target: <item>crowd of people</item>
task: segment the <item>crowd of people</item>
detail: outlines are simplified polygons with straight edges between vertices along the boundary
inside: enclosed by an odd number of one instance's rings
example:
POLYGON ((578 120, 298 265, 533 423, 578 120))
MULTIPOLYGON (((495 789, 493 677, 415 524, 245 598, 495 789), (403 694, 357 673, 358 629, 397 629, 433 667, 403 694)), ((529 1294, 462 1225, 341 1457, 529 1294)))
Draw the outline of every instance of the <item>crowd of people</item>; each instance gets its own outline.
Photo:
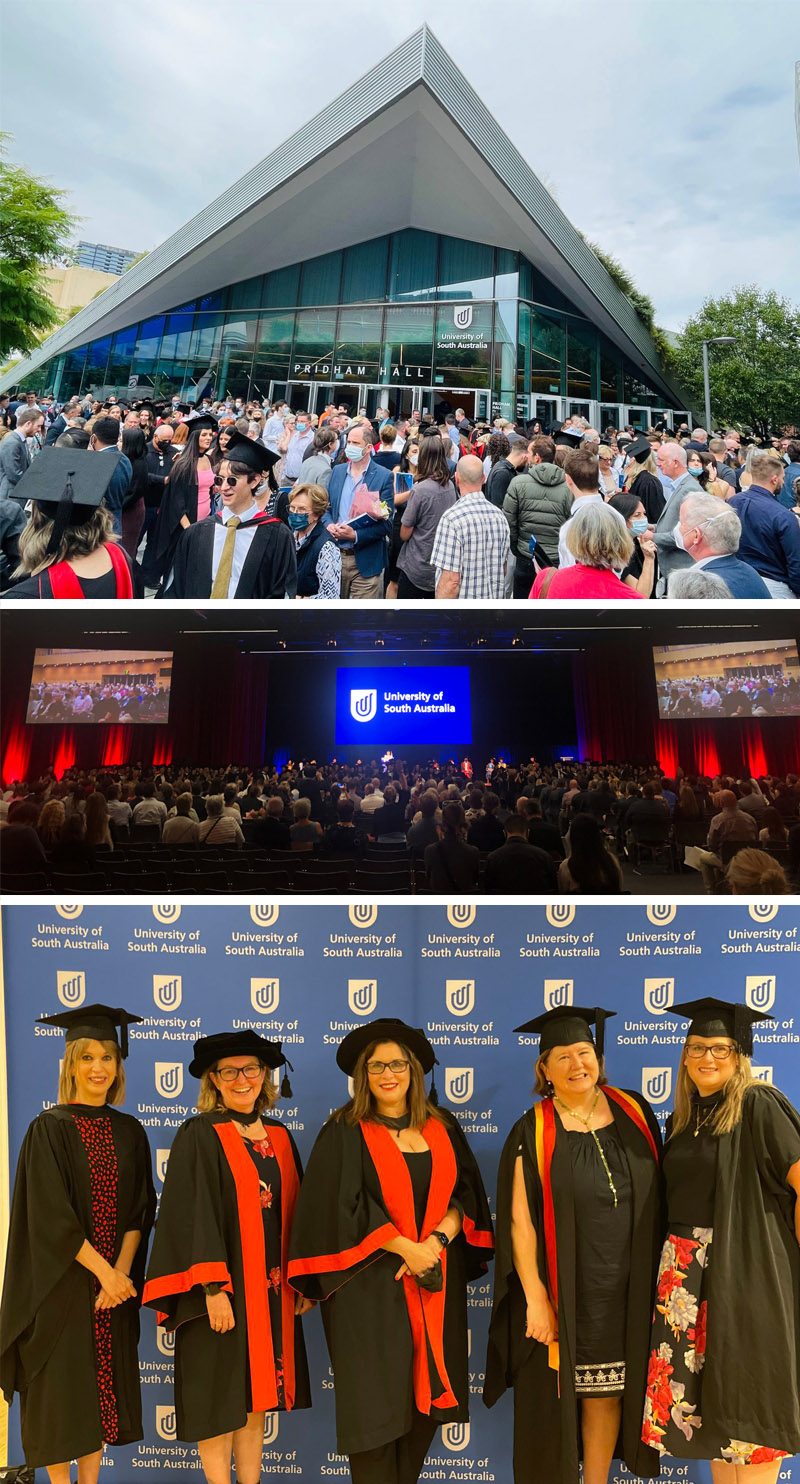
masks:
POLYGON ((28 723, 61 723, 75 721, 87 723, 165 723, 168 718, 170 690, 150 681, 131 683, 126 681, 68 682, 43 681, 32 684, 26 717, 28 723))
POLYGON ((664 718, 695 718, 721 716, 761 716, 800 715, 800 679, 780 667, 738 674, 693 675, 658 681, 659 713, 664 718))
MULTIPOLYGON (((417 1484, 440 1425, 469 1426, 471 1364, 489 1407, 513 1391, 513 1481, 607 1484, 616 1457, 634 1477, 657 1478, 663 1459, 710 1460, 715 1484, 738 1480, 745 1466, 761 1484, 776 1484, 783 1464, 800 1448, 800 1413, 794 1376, 800 1332, 800 1115, 785 1094, 753 1073, 754 1027, 774 1029, 774 1016, 715 996, 669 1005, 663 1023, 678 1026, 674 1102, 664 1131, 646 1095, 615 1086, 606 1022, 619 1012, 612 995, 602 1007, 556 1006, 514 1028, 529 1043, 534 1099, 507 1134, 499 1161, 493 1217, 474 1143, 489 1152, 484 1124, 470 1138, 434 1089, 437 1048, 423 1030, 388 1015, 353 1025, 334 1050, 350 1095, 326 1117, 303 1161, 291 1127, 304 1143, 309 1120, 302 1091, 320 1067, 303 1069, 297 1049, 301 1122, 281 1119, 277 1098, 293 1096, 285 1047, 248 1027, 202 1035, 184 1062, 196 1089, 162 1158, 158 1220, 151 1150, 140 1118, 124 1111, 126 1058, 142 1045, 128 1033, 141 1015, 92 1002, 38 1017, 36 1031, 53 1037, 54 1092, 25 1132, 16 1167, 0 1317, 0 1381, 9 1404, 19 1398, 26 1471, 46 1467, 52 1484, 69 1484, 71 1459, 77 1459, 82 1484, 97 1484, 104 1450, 141 1440, 140 1306, 154 1311, 162 1353, 175 1352, 170 1386, 174 1432, 190 1468, 196 1452, 206 1484, 256 1484, 262 1475, 266 1417, 310 1408, 333 1378, 336 1446, 354 1484, 417 1484), (479 1279, 492 1304, 485 1360, 469 1349, 469 1291, 479 1279), (306 1353, 304 1317, 319 1306, 330 1367, 306 1353)), ((284 1448, 300 1435, 289 1414, 280 1425, 284 1448)))
POLYGON ((0 578, 10 597, 60 596, 62 568, 72 596, 226 597, 443 599, 564 598, 762 599, 800 597, 800 435, 791 427, 765 440, 730 428, 594 428, 578 414, 550 427, 504 420, 472 424, 461 409, 392 417, 388 407, 378 407, 374 417, 331 404, 319 415, 275 403, 204 397, 198 405, 73 398, 63 406, 30 393, 17 403, 0 398, 0 578), (25 475, 40 451, 49 447, 116 454, 101 505, 76 506, 58 542, 50 541, 58 508, 58 491, 27 506, 25 475), (125 555, 124 574, 110 551, 117 545, 125 555))
POLYGON ((583 763, 579 766, 489 763, 484 781, 467 776, 463 765, 380 763, 375 759, 358 766, 309 762, 253 769, 232 765, 218 771, 200 766, 74 770, 8 786, 0 803, 0 849, 5 873, 36 872, 51 864, 60 871, 97 867, 98 854, 144 834, 155 843, 178 848, 241 850, 247 845, 269 854, 300 854, 331 861, 362 860, 373 846, 393 847, 423 868, 428 890, 448 894, 484 891, 490 894, 622 893, 627 872, 639 872, 642 855, 655 850, 663 872, 688 866, 700 872, 708 892, 786 893, 800 881, 800 774, 778 778, 666 776, 657 765, 583 763))

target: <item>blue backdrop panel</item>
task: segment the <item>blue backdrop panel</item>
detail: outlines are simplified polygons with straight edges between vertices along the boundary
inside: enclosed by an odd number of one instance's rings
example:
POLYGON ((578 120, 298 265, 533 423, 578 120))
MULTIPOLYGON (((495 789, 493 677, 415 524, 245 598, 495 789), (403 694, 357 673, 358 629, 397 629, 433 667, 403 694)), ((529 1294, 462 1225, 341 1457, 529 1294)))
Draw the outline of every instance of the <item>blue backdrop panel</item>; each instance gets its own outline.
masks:
MULTIPOLYGON (((277 1105, 305 1157, 322 1122, 347 1096, 347 1083, 334 1064, 334 1048, 345 1032, 372 1014, 395 1014, 424 1027, 437 1048, 439 1094, 472 1139, 490 1193, 505 1132, 529 1103, 536 1045, 511 1027, 559 1003, 601 1003, 618 1011, 606 1030, 610 1080, 645 1092, 663 1122, 667 1115, 683 1028, 664 1015, 673 1001, 716 993, 772 1012, 776 1021, 756 1034, 756 1074, 779 1085, 800 1105, 800 909, 793 906, 590 906, 557 903, 549 908, 473 906, 187 906, 142 904, 134 907, 12 907, 4 910, 4 970, 12 1163, 28 1123, 55 1095, 62 1040, 50 1027, 34 1026, 36 1016, 93 999, 122 1004, 145 1019, 131 1030, 127 1107, 149 1130, 159 1187, 175 1130, 192 1109, 197 1084, 186 1073, 192 1042, 201 1034, 248 1025, 283 1041, 294 1066, 292 1100, 277 1105)), ((471 1290, 472 1422, 439 1433, 422 1479, 508 1483, 511 1478, 511 1397, 488 1413, 480 1399, 491 1291, 490 1279, 471 1290)), ((141 1349, 146 1438, 132 1448, 107 1450, 101 1478, 129 1484, 150 1475, 202 1479, 191 1447, 175 1440, 169 1348, 146 1310, 141 1349)), ((347 1463, 335 1453, 331 1376, 317 1312, 306 1321, 314 1395, 313 1412, 270 1420, 263 1458, 274 1480, 348 1477, 347 1463)), ((666 1459, 660 1477, 686 1484, 709 1484, 708 1468, 666 1459)), ((16 1405, 11 1414, 10 1459, 20 1460, 16 1405)), ((780 1479, 800 1484, 800 1464, 784 1467, 780 1479)), ((633 1476, 615 1465, 612 1481, 629 1484, 633 1476)))

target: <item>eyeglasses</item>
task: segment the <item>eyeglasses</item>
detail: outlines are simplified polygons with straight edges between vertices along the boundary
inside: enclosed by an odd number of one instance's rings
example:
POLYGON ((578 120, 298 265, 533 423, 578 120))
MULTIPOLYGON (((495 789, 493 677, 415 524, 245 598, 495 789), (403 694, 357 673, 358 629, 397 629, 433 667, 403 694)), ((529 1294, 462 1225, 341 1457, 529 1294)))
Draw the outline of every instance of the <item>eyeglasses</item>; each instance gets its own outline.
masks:
POLYGON ((369 1076, 377 1076, 381 1075, 388 1070, 397 1075, 401 1074, 408 1070, 410 1064, 408 1060, 402 1060, 398 1059, 390 1062, 374 1061, 367 1063, 367 1071, 369 1076))
POLYGON ((710 1051, 715 1061, 724 1063, 733 1053, 735 1048, 720 1043, 709 1046, 705 1046, 694 1043, 686 1047, 686 1054, 688 1058, 700 1061, 710 1051))
POLYGON ((232 488, 238 483, 240 478, 246 476, 233 476, 231 475, 223 477, 218 475, 213 478, 213 486, 217 488, 225 487, 232 488))
POLYGON ((248 1064, 247 1066, 236 1068, 227 1067, 217 1070, 216 1075, 226 1083, 234 1083, 241 1074, 249 1081, 256 1081, 264 1072, 264 1067, 259 1064, 248 1064))

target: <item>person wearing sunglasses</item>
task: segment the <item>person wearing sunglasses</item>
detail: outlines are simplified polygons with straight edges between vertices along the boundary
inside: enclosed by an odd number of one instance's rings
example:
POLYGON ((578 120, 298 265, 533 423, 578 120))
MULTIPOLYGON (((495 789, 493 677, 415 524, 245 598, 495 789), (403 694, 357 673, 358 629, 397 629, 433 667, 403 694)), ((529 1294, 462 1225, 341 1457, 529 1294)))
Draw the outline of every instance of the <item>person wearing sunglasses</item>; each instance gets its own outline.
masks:
MULTIPOLYGON (((233 1456, 238 1484, 259 1484, 266 1412, 288 1412, 312 1405, 300 1317, 313 1305, 293 1292, 286 1281, 289 1243, 302 1170, 294 1139, 285 1125, 269 1115, 279 1096, 271 1073, 288 1063, 280 1044, 246 1030, 205 1036, 196 1042, 189 1072, 200 1081, 196 1113, 181 1126, 170 1151, 155 1238, 144 1291, 144 1303, 156 1310, 159 1324, 175 1337, 175 1392, 176 1438, 196 1444, 206 1480, 211 1484, 229 1478, 233 1456)), ((291 1097, 291 1088, 285 1071, 280 1094, 291 1097)))
POLYGON ((268 515, 256 498, 275 457, 264 445, 236 432, 230 438, 226 455, 214 477, 213 488, 220 498, 220 510, 185 530, 178 541, 173 567, 160 596, 172 598, 294 598, 297 586, 297 565, 293 535, 281 521, 268 515))
POLYGON ((746 1005, 710 997, 674 1004, 665 1014, 690 1020, 676 1079, 674 1110, 666 1124, 664 1165, 668 1230, 659 1267, 642 1439, 660 1455, 686 1460, 710 1460, 712 1484, 731 1484, 740 1479, 776 1484, 784 1459, 800 1451, 800 1115, 776 1087, 755 1078, 751 1064, 754 1023, 772 1021, 773 1017, 746 1005))
POLYGON ((396 1019, 383 1018, 360 1025, 340 1042, 337 1066, 352 1079, 352 1097, 326 1122, 312 1150, 296 1213, 289 1270, 291 1285, 308 1299, 322 1300, 322 1315, 334 1376, 338 1451, 348 1454, 352 1484, 415 1484, 438 1426, 468 1419, 467 1284, 484 1274, 493 1246, 490 1212, 475 1158, 455 1118, 437 1107, 433 1083, 429 1096, 424 1080, 437 1058, 424 1032, 396 1019))

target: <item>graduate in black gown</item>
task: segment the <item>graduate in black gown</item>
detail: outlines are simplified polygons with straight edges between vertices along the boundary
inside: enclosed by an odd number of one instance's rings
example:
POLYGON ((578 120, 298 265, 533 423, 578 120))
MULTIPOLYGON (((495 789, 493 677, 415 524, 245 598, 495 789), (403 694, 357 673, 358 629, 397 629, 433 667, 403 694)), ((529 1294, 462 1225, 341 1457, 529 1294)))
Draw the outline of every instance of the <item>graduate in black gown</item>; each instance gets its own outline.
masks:
POLYGON ((542 1014, 516 1030, 541 1033, 535 1086, 542 1099, 515 1124, 503 1149, 498 1177, 495 1287, 484 1391, 485 1403, 492 1407, 508 1386, 514 1389, 514 1475, 517 1484, 540 1478, 551 1484, 578 1484, 582 1454, 584 1484, 605 1484, 613 1457, 621 1458, 635 1475, 652 1478, 658 1474, 658 1453, 641 1442, 641 1418, 646 1380, 652 1300, 661 1231, 660 1133, 654 1116, 643 1097, 607 1085, 604 1068, 604 1022, 613 1012, 567 1005, 542 1014))
MULTIPOLYGON (((211 450, 218 424, 210 414, 199 414, 186 421, 188 432, 186 444, 175 459, 163 487, 155 527, 153 555, 148 565, 149 574, 164 582, 168 580, 173 564, 176 550, 183 532, 205 517, 209 475, 213 473, 211 450), (201 475, 203 484, 203 498, 201 510, 201 475)), ((211 507, 213 511, 213 484, 210 489, 211 507)))
POLYGON ((155 1201, 148 1141, 139 1120, 118 1110, 125 1088, 123 1061, 127 1054, 127 1024, 141 1018, 103 1005, 85 1005, 41 1020, 66 1029, 66 1044, 56 1106, 39 1114, 27 1131, 20 1153, 13 1195, 0 1324, 0 1385, 8 1402, 20 1394, 22 1442, 28 1465, 47 1467, 52 1484, 69 1484, 69 1461, 78 1458, 79 1484, 96 1484, 103 1447, 129 1444, 143 1437, 138 1363, 139 1311, 148 1236, 154 1216, 155 1201))
POLYGON ((286 1281, 289 1243, 302 1170, 292 1135, 278 1120, 264 1116, 278 1098, 270 1072, 285 1062, 281 1046, 247 1030, 208 1036, 196 1042, 190 1074, 201 1079, 198 1110, 180 1129, 171 1148, 143 1301, 157 1310, 159 1323, 175 1334, 175 1407, 178 1439, 196 1442, 207 1480, 228 1479, 234 1454, 238 1484, 259 1484, 266 1412, 310 1407, 309 1383, 300 1316, 313 1305, 295 1294, 286 1281))
POLYGON ((707 998, 674 1005, 669 1013, 691 1019, 676 1080, 675 1109, 667 1123, 664 1162, 668 1220, 658 1277, 643 1436, 661 1455, 710 1460, 714 1484, 745 1478, 775 1484, 783 1459, 800 1451, 800 1115, 779 1090, 752 1077, 753 1022, 773 1019, 744 1005, 707 998))
POLYGON ((233 434, 215 479, 215 488, 221 493, 222 509, 207 519, 190 526, 180 534, 170 572, 165 572, 166 584, 161 596, 172 598, 274 598, 295 597, 297 582, 297 568, 294 539, 282 521, 268 515, 256 498, 275 456, 263 445, 240 434, 233 434))
POLYGON ((323 1300, 322 1315, 334 1374, 338 1450, 349 1455, 352 1484, 415 1484, 438 1425, 468 1419, 467 1284, 485 1272, 493 1247, 490 1213, 475 1158, 455 1119, 426 1095, 424 1076, 435 1064, 435 1052, 423 1032, 392 1018, 361 1025, 344 1039, 337 1051, 337 1065, 353 1079, 354 1095, 323 1127, 310 1157, 296 1214, 289 1271, 291 1284, 308 1298, 323 1300))

